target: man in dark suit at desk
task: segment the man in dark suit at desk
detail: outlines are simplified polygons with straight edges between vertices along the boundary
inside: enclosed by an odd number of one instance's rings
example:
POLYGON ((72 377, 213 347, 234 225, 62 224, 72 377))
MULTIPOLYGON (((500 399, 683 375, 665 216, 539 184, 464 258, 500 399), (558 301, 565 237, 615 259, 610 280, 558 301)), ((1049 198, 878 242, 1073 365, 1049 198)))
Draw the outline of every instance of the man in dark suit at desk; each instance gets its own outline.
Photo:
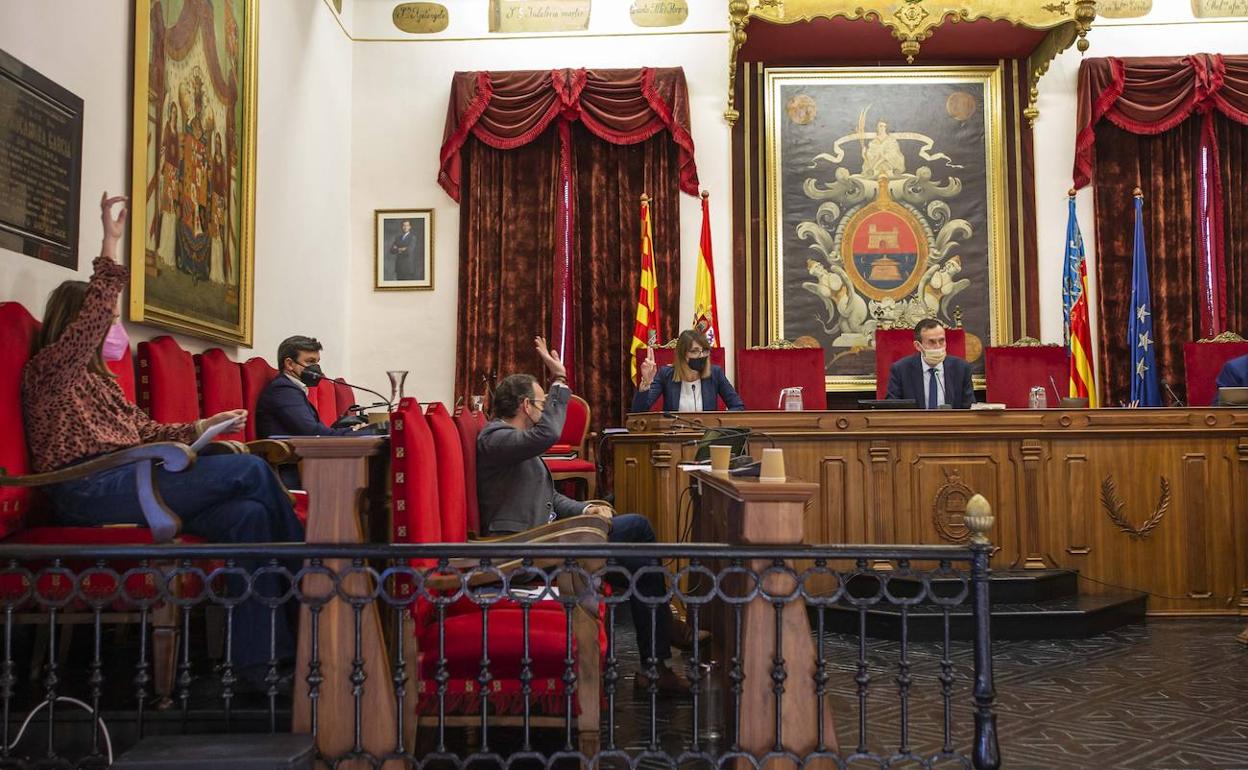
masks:
POLYGON ((944 403, 955 409, 966 409, 975 403, 970 366, 964 359, 947 355, 945 328, 939 321, 929 318, 919 322, 914 331, 916 353, 896 361, 890 368, 886 399, 891 400, 907 399, 915 401, 921 408, 937 409, 944 403))
MULTIPOLYGON (((1248 387, 1248 355, 1228 360, 1220 371, 1216 379, 1216 388, 1233 387, 1248 387)), ((1214 405, 1219 405, 1219 395, 1215 392, 1214 405)))
MULTIPOLYGON (((279 373, 264 389, 257 401, 255 418, 258 438, 267 438, 277 435, 306 436, 336 436, 353 435, 365 429, 370 433, 372 427, 364 423, 335 428, 324 424, 308 397, 309 388, 317 385, 323 376, 319 364, 322 345, 314 338, 296 335, 283 340, 278 349, 279 373)), ((280 466, 279 474, 288 488, 301 488, 296 465, 292 464, 280 466)))

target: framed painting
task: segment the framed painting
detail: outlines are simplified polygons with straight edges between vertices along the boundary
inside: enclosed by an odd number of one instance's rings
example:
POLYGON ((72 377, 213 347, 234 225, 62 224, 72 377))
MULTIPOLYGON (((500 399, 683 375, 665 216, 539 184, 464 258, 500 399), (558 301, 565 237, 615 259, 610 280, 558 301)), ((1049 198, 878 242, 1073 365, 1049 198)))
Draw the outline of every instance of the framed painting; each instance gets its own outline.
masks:
POLYGON ((983 374, 982 347, 1007 341, 1005 163, 1000 67, 993 66, 961 67, 786 68, 767 70, 764 93, 768 240, 766 267, 771 294, 769 337, 824 347, 828 390, 859 390, 875 387, 875 329, 913 326, 929 316, 966 329, 967 355, 980 382, 983 374))
POLYGON ((417 290, 433 288, 433 209, 390 209, 375 211, 375 290, 417 290))
POLYGON ((136 0, 135 9, 131 225, 130 319, 222 342, 251 346, 253 313, 257 38, 258 0, 136 0))

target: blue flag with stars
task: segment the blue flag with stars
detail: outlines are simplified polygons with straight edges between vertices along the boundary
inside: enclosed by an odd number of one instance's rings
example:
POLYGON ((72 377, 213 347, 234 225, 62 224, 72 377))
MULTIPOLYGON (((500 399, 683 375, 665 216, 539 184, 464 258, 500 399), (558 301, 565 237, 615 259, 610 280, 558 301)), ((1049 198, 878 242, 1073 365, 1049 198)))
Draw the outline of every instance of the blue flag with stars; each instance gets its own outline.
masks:
POLYGON ((1148 272, 1142 215, 1143 197, 1137 192, 1135 199, 1135 219, 1132 284, 1128 340, 1131 351, 1131 384, 1130 399, 1141 407, 1161 407, 1161 401, 1157 375, 1148 272))

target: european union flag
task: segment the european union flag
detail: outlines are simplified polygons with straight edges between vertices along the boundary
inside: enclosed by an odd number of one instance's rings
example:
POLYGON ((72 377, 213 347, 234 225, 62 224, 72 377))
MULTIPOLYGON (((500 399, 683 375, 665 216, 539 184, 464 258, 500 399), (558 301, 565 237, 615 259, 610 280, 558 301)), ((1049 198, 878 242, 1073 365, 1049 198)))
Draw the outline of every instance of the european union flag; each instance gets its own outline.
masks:
POLYGON ((1137 187, 1134 198, 1135 206, 1135 221, 1132 284, 1128 340, 1131 351, 1131 400, 1142 407, 1161 407, 1161 401, 1157 375, 1146 252, 1142 216, 1143 197, 1137 187))
POLYGON ((1080 265, 1084 259, 1084 246, 1076 217, 1076 201, 1072 190, 1068 202, 1068 224, 1066 236, 1066 247, 1062 283, 1063 315, 1065 339, 1068 354, 1070 350, 1071 322, 1071 312, 1082 291, 1082 283, 1080 273, 1080 265))

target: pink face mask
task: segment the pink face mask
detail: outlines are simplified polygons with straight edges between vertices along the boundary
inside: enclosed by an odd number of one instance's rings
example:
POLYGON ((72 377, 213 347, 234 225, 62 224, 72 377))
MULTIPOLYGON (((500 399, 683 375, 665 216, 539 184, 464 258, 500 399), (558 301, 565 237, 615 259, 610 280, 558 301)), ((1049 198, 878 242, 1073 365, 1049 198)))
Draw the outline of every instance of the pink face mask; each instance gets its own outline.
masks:
POLYGON ((129 339, 125 328, 121 321, 116 321, 110 328, 106 336, 101 349, 102 357, 107 361, 117 361, 122 359, 129 346, 129 339))

